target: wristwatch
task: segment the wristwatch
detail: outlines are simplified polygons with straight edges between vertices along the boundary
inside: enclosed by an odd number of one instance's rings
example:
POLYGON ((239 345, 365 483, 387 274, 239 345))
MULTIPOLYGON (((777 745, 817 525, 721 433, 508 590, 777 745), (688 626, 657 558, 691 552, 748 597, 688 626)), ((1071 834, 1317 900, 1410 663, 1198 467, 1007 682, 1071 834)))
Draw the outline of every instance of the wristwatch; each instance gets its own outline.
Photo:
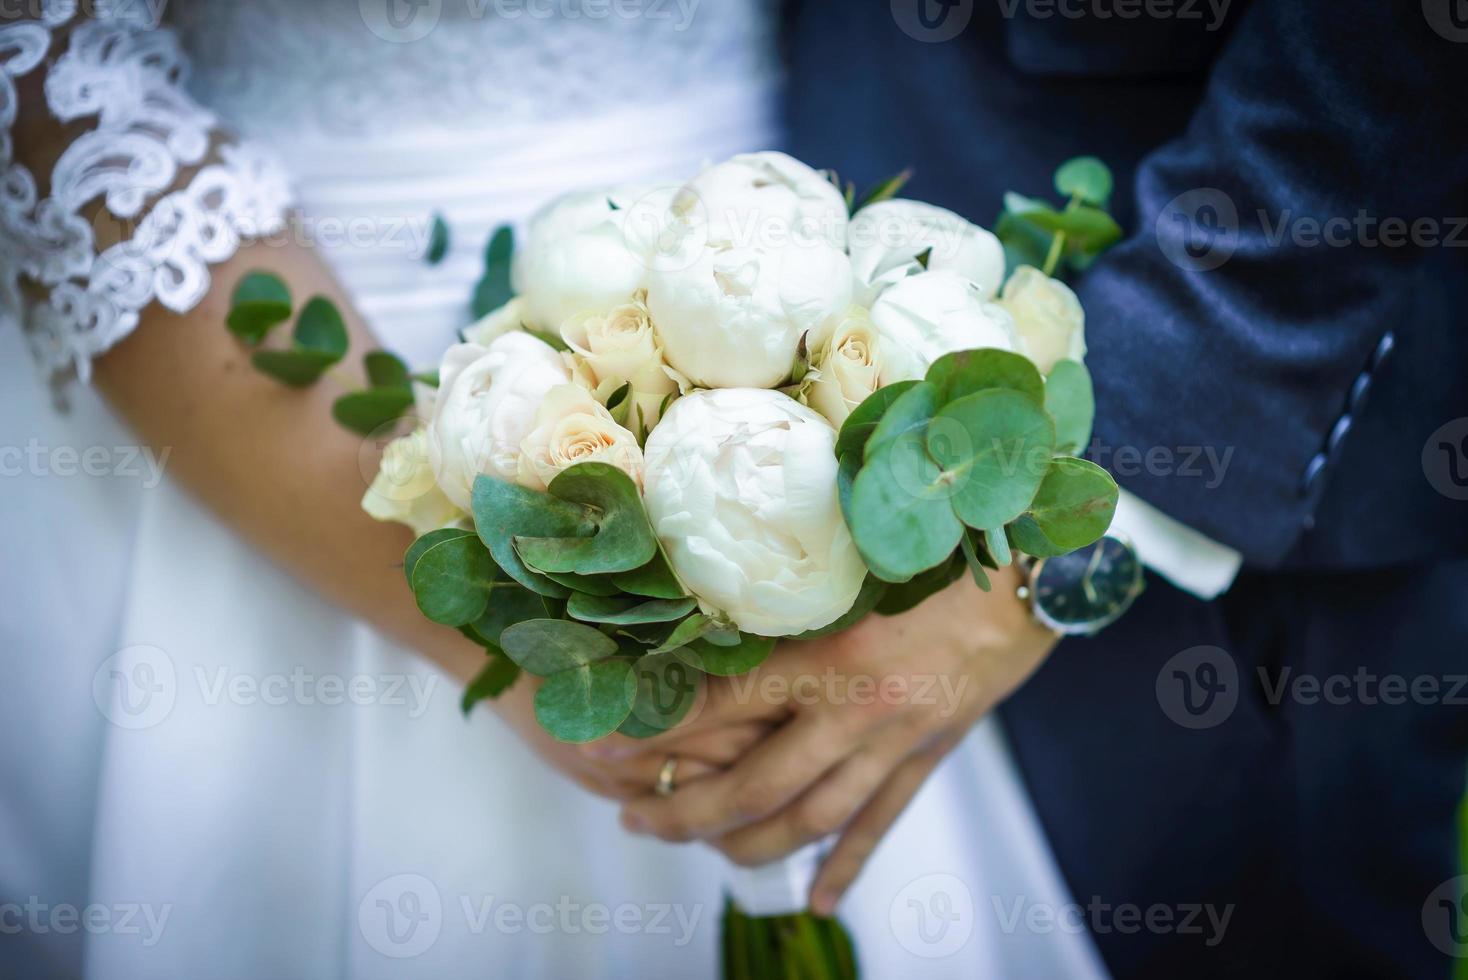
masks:
POLYGON ((1119 533, 1108 533, 1091 545, 1062 556, 1038 559, 1019 558, 1026 583, 1017 590, 1020 599, 1029 603, 1032 615, 1038 622, 1059 634, 1087 636, 1094 635, 1121 617, 1144 588, 1142 565, 1131 542, 1119 533))

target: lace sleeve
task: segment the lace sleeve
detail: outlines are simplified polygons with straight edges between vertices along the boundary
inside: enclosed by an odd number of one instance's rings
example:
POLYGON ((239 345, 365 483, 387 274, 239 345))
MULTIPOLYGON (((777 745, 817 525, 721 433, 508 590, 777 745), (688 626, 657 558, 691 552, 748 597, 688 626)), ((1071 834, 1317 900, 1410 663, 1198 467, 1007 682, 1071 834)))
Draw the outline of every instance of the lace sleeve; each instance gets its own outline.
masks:
POLYGON ((282 170, 259 148, 215 134, 215 116, 191 100, 184 87, 188 64, 171 29, 112 19, 73 21, 75 0, 45 2, 41 19, 0 26, 0 300, 4 317, 23 329, 42 368, 53 375, 89 378, 91 361, 136 328, 141 310, 154 300, 178 313, 198 304, 210 286, 209 264, 227 260, 244 240, 281 230, 290 193, 282 170), (58 156, 43 198, 12 137, 19 106, 16 81, 34 71, 44 71, 44 107, 61 124, 90 124, 58 156), (87 219, 88 210, 127 231, 98 236, 103 220, 87 219), (65 51, 42 68, 54 42, 65 51), (98 252, 98 237, 116 241, 98 252), (180 186, 180 171, 193 174, 180 186))

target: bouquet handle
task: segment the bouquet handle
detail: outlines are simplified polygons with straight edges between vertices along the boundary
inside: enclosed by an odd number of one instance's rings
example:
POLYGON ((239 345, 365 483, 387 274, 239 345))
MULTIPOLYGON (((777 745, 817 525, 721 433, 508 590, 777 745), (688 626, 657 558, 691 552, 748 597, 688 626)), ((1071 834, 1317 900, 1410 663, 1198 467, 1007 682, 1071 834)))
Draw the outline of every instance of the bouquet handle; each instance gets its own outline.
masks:
POLYGON ((837 919, 818 917, 807 909, 807 896, 829 841, 810 845, 775 862, 753 868, 732 868, 729 877, 722 938, 724 980, 779 978, 791 980, 854 980, 858 976, 852 939, 837 919))

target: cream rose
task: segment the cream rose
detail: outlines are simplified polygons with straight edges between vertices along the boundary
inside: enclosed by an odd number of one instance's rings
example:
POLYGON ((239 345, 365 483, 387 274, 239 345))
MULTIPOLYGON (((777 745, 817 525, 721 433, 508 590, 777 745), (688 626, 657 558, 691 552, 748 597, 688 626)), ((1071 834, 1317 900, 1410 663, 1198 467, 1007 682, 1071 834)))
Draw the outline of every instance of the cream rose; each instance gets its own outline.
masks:
POLYGON ((947 352, 991 347, 1023 352, 1010 314, 997 304, 985 302, 982 290, 969 280, 953 272, 934 270, 903 278, 883 291, 871 308, 870 317, 878 335, 877 356, 882 368, 882 384, 922 378, 933 361, 947 352))
POLYGON ((624 232, 625 209, 611 205, 612 190, 603 188, 576 192, 554 200, 530 219, 522 247, 516 250, 512 266, 512 283, 524 302, 525 317, 535 328, 555 334, 568 317, 586 311, 603 312, 629 301, 642 284, 647 270, 642 260, 633 251, 624 232))
POLYGON ((573 383, 551 388, 537 409, 533 428, 520 444, 518 482, 532 489, 545 490, 553 478, 567 467, 584 462, 603 462, 624 470, 640 487, 643 479, 643 457, 635 435, 614 421, 608 410, 583 388, 573 383))
POLYGON ((973 282, 985 300, 994 297, 1003 278, 1005 263, 1002 245, 992 233, 949 210, 921 202, 897 199, 870 204, 853 215, 849 231, 849 248, 854 275, 870 290, 869 300, 886 285, 922 267, 916 258, 927 251, 927 270, 955 272, 973 282))
POLYGON ((466 343, 450 347, 440 366, 440 383, 427 436, 431 464, 445 495, 459 508, 470 511, 473 482, 481 473, 512 481, 518 478, 520 445, 534 425, 537 410, 550 389, 570 381, 570 373, 560 354, 548 345, 524 332, 511 332, 498 337, 486 347, 466 343))
POLYGON ((839 320, 830 340, 814 359, 813 370, 815 377, 805 391, 805 401, 838 428, 852 411, 881 385, 880 370, 877 358, 878 336, 866 311, 858 307, 851 307, 839 320))
POLYGON ((1000 303, 1011 315, 1028 354, 1042 372, 1048 374, 1060 359, 1082 361, 1086 352, 1084 332, 1084 310, 1074 292, 1065 284, 1030 266, 1020 266, 1004 285, 1000 303))
POLYGON ((818 414, 778 391, 755 389, 720 389, 689 393, 675 403, 647 441, 645 505, 674 570, 707 614, 729 619, 743 631, 766 636, 786 636, 828 625, 851 608, 867 572, 844 523, 837 495, 834 428, 818 414))
POLYGON ((808 348, 820 347, 829 336, 830 319, 849 305, 852 285, 849 261, 844 253, 820 242, 770 251, 754 248, 708 248, 686 269, 654 270, 649 279, 647 303, 668 363, 696 385, 707 387, 774 387, 790 374, 802 335, 807 335, 808 348))
POLYGON ((561 330, 562 339, 571 350, 577 380, 583 382, 603 403, 624 384, 629 385, 630 408, 627 425, 642 437, 656 424, 664 401, 679 390, 678 384, 669 373, 649 312, 642 298, 638 296, 633 302, 616 307, 604 315, 595 313, 578 314, 566 321, 561 330))
POLYGON ((466 516, 438 487, 431 463, 427 431, 421 428, 412 433, 389 442, 384 449, 377 474, 362 500, 362 509, 376 520, 397 522, 407 525, 418 535, 453 524, 466 516))

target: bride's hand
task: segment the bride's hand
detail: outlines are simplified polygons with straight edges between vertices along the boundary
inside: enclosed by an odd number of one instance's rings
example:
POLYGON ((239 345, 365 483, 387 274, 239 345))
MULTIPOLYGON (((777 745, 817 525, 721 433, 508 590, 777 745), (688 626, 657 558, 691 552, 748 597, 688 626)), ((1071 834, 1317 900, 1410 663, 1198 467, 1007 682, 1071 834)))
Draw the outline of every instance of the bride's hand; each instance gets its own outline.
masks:
MULTIPOLYGON (((665 748, 629 739, 618 739, 617 744, 626 746, 621 751, 607 752, 600 743, 577 745, 557 741, 542 728, 534 717, 533 698, 541 680, 523 672, 512 687, 491 703, 494 711, 543 759, 585 790, 614 800, 627 801, 652 791, 669 754, 665 748)), ((768 724, 748 721, 691 735, 678 746, 677 784, 686 786, 727 768, 768 732, 768 724)))
POLYGON ((840 830, 840 838, 824 863, 812 890, 811 905, 818 913, 828 913, 930 772, 975 723, 1020 685, 1054 648, 1056 636, 1034 622, 1016 594, 1019 575, 1013 568, 992 574, 993 592, 982 593, 967 576, 915 609, 895 617, 872 616, 844 633, 818 640, 783 644, 755 673, 710 684, 709 701, 693 720, 674 731, 637 746, 639 754, 684 754, 691 745, 719 744, 709 733, 726 735, 753 721, 781 726, 724 772, 709 774, 665 797, 644 794, 622 808, 625 827, 671 841, 706 839, 739 865, 760 865, 840 830))

